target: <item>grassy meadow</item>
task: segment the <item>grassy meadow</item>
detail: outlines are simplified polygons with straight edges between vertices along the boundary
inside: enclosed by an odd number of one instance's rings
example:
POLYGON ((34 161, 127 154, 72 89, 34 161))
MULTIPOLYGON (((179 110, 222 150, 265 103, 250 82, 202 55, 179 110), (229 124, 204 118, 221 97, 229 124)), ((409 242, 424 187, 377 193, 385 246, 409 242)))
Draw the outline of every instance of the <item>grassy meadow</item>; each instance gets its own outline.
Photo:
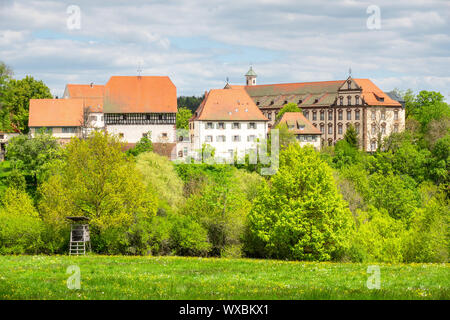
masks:
POLYGON ((375 264, 380 266, 380 289, 367 289, 366 284, 369 275, 367 271, 368 264, 295 262, 268 260, 166 257, 110 256, 89 255, 82 257, 58 256, 0 256, 0 300, 19 299, 450 299, 450 269, 448 264, 375 264), (65 272, 71 264, 80 267, 81 281, 81 288, 77 290, 67 289, 67 279, 71 276, 65 272))

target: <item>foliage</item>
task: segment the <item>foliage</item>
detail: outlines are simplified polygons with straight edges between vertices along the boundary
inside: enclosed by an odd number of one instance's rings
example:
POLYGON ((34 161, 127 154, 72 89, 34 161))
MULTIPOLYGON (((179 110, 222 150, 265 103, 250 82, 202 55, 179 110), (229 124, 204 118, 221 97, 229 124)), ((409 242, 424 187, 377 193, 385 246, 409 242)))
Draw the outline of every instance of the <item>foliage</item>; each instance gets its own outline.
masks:
POLYGON ((38 253, 42 245, 41 234, 43 226, 38 214, 34 207, 31 199, 24 190, 18 190, 10 187, 5 192, 1 200, 3 207, 0 207, 0 254, 34 254, 38 253))
POLYGON ((354 128, 353 124, 350 124, 347 128, 347 129, 344 136, 344 140, 352 147, 356 149, 359 148, 359 140, 358 135, 355 128, 354 128))
MULTIPOLYGON (((282 123, 275 126, 276 127, 274 128, 279 130, 279 144, 281 149, 283 149, 290 145, 290 144, 297 143, 296 137, 295 136, 289 129, 286 123, 282 123)), ((271 142, 269 142, 269 147, 271 144, 271 142)))
POLYGON ((126 153, 129 155, 137 156, 143 153, 149 152, 153 151, 153 145, 151 140, 148 136, 151 134, 147 134, 140 139, 133 148, 129 149, 126 153))
POLYGON ((184 108, 188 109, 192 112, 195 112, 199 105, 200 105, 204 98, 204 96, 200 97, 190 96, 181 96, 177 98, 177 105, 184 108))
POLYGON ((192 116, 192 114, 193 114, 191 110, 185 107, 179 107, 176 116, 176 128, 179 129, 183 129, 188 130, 189 128, 189 120, 192 116))
POLYGON ((20 135, 11 139, 7 146, 7 158, 15 169, 19 171, 22 175, 26 176, 28 175, 32 177, 32 182, 34 187, 37 187, 38 182, 42 180, 42 178, 46 171, 50 162, 61 157, 62 155, 62 151, 56 139, 49 134, 42 132, 37 134, 34 138, 24 135, 20 135))
POLYGON ((0 123, 2 123, 3 129, 7 131, 16 130, 23 133, 28 133, 29 103, 30 99, 41 99, 52 98, 49 88, 41 81, 35 80, 32 76, 27 76, 26 78, 19 80, 13 79, 9 79, 5 85, 1 99, 2 108, 0 110, 0 123))
POLYGON ((184 199, 183 196, 183 181, 179 178, 171 161, 165 157, 159 155, 152 152, 148 152, 139 155, 136 160, 136 167, 142 175, 143 181, 147 186, 149 192, 158 195, 160 210, 169 208, 174 210, 181 205, 184 199))
POLYGON ((211 245, 208 239, 208 231, 192 218, 188 216, 181 216, 177 218, 170 231, 170 245, 173 249, 175 254, 185 256, 206 256, 211 249, 211 245))
POLYGON ((352 245, 349 251, 352 259, 356 261, 383 262, 397 263, 403 261, 403 243, 406 231, 402 222, 394 219, 384 209, 378 210, 370 205, 367 211, 363 211, 357 210, 356 219, 357 217, 357 229, 351 241, 352 245))
POLYGON ((332 166, 336 168, 340 168, 360 162, 362 157, 361 153, 358 148, 351 144, 346 140, 339 140, 336 144, 334 150, 334 156, 332 160, 332 166))
POLYGON ((60 230, 63 226, 63 218, 69 215, 89 217, 92 229, 94 249, 100 252, 114 253, 125 252, 129 246, 129 234, 133 234, 130 226, 148 221, 156 214, 157 200, 154 195, 147 191, 142 179, 133 162, 127 159, 121 150, 122 146, 116 137, 94 131, 86 140, 73 139, 66 147, 67 154, 61 169, 39 188, 41 194, 40 209, 44 219, 50 225, 56 226, 56 230, 60 230))
POLYGON ((284 113, 289 112, 302 112, 301 108, 299 108, 297 104, 293 103, 286 103, 288 104, 284 105, 278 113, 276 117, 276 121, 279 121, 282 117, 284 113))
POLYGON ((321 160, 319 154, 310 146, 302 148, 297 145, 291 145, 280 153, 280 167, 278 171, 271 179, 269 184, 261 188, 249 215, 249 226, 246 238, 245 249, 250 256, 262 256, 272 258, 325 261, 339 258, 348 246, 347 240, 352 226, 351 213, 337 191, 329 166, 321 160))

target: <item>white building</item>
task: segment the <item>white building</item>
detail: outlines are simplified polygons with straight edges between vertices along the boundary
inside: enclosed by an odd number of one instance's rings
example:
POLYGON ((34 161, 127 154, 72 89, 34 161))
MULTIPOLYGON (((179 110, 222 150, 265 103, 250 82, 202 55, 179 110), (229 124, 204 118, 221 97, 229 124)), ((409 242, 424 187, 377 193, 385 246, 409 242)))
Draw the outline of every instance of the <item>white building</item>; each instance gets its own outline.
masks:
POLYGON ((204 99, 190 120, 190 132, 191 150, 195 152, 201 152, 203 146, 211 146, 214 150, 214 154, 216 158, 224 158, 233 159, 236 155, 239 160, 251 151, 256 151, 258 142, 267 138, 267 119, 255 104, 244 89, 215 89, 206 94, 204 99))

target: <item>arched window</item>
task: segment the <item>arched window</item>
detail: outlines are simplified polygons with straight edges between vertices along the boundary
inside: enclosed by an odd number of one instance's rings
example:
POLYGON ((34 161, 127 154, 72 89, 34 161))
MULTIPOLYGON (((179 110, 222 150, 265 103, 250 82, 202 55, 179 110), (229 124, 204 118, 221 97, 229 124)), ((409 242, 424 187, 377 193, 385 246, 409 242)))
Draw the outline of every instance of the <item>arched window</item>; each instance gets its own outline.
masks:
POLYGON ((341 123, 339 123, 338 126, 338 134, 343 134, 343 127, 341 123))
POLYGON ((348 96, 347 98, 348 102, 347 100, 347 105, 351 105, 351 96, 348 96))
POLYGON ((341 96, 339 97, 340 103, 341 107, 343 104, 343 96, 341 96))
POLYGON ((359 97, 358 94, 355 98, 355 105, 359 105, 359 97))

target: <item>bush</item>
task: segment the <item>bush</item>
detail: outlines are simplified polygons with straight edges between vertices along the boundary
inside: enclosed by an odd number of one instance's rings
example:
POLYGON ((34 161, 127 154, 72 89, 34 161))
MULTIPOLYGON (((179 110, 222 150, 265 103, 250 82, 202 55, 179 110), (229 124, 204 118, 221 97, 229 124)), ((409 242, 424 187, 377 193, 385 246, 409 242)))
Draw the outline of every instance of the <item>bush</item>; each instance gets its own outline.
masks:
POLYGON ((175 254, 185 256, 206 256, 211 249, 211 245, 208 240, 208 235, 206 230, 198 223, 191 218, 186 216, 179 216, 176 220, 170 231, 170 245, 175 254))
POLYGON ((346 204, 339 195, 332 176, 331 169, 314 149, 308 146, 303 148, 297 145, 291 145, 280 154, 280 167, 277 173, 270 179, 270 184, 262 186, 250 212, 244 250, 249 256, 284 259, 311 260, 323 260, 339 259, 348 247, 348 240, 352 226, 352 218, 351 213, 346 204))
POLYGON ((0 254, 34 254, 38 253, 42 246, 41 235, 43 227, 42 222, 32 203, 32 201, 28 195, 24 190, 17 190, 13 188, 8 188, 5 193, 1 201, 3 206, 0 210, 0 254))

